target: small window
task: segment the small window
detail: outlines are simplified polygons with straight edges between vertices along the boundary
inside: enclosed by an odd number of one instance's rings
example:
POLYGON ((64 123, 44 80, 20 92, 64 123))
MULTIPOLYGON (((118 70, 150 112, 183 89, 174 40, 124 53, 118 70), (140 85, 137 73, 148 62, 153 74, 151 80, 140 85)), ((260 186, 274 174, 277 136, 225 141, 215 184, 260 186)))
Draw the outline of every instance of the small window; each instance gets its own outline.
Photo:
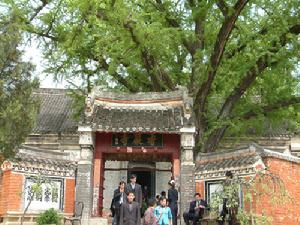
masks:
MULTIPOLYGON (((212 200, 214 193, 222 192, 223 190, 222 182, 225 180, 217 180, 215 181, 207 181, 205 184, 205 195, 207 203, 208 203, 209 205, 212 200)), ((242 208, 243 208, 243 193, 241 185, 239 188, 239 207, 242 208)))
POLYGON ((205 190, 206 197, 205 195, 206 199, 207 202, 209 205, 212 200, 214 193, 222 192, 223 188, 222 187, 222 181, 210 181, 206 182, 206 189, 205 187, 206 191, 205 190))
MULTIPOLYGON (((46 182, 41 184, 41 190, 38 192, 34 193, 33 198, 29 207, 30 210, 46 210, 52 208, 57 209, 55 210, 60 210, 62 209, 63 201, 63 182, 62 180, 54 179, 50 179, 46 182)), ((36 182, 34 178, 31 177, 26 179, 25 187, 24 189, 25 203, 24 207, 26 207, 30 201, 30 199, 33 193, 33 186, 36 182)))

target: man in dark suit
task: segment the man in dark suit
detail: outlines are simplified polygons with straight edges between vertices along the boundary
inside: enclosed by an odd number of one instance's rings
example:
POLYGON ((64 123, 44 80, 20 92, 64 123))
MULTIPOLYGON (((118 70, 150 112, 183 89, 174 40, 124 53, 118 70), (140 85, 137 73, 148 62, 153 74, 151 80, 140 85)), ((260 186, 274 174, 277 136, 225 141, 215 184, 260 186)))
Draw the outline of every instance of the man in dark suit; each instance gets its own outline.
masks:
POLYGON ((175 187, 175 182, 174 180, 170 180, 168 183, 170 187, 168 190, 168 196, 169 206, 171 210, 172 214, 172 225, 177 225, 177 221, 178 207, 178 192, 175 187))
POLYGON ((141 223, 141 218, 140 207, 138 203, 134 201, 133 201, 135 197, 133 192, 129 191, 127 197, 127 202, 125 202, 121 205, 120 212, 120 225, 140 225, 141 223))
POLYGON ((128 185, 127 183, 126 190, 127 195, 129 192, 133 192, 135 197, 134 201, 135 201, 140 204, 139 205, 141 208, 142 204, 142 190, 141 185, 137 184, 136 181, 137 179, 136 175, 132 174, 130 178, 130 182, 128 185))
POLYGON ((113 209, 114 213, 113 217, 114 217, 112 225, 118 225, 119 223, 120 212, 120 208, 123 203, 127 201, 127 197, 125 193, 125 187, 126 183, 123 181, 122 180, 119 184, 119 186, 114 192, 114 194, 112 202, 111 209, 113 209))
POLYGON ((208 208, 207 202, 205 200, 201 199, 201 197, 200 193, 197 193, 193 196, 195 196, 195 200, 191 202, 190 201, 190 206, 189 211, 184 213, 183 215, 185 223, 188 225, 190 220, 193 221, 193 225, 195 225, 199 219, 201 219, 203 216, 205 207, 206 208, 208 208))

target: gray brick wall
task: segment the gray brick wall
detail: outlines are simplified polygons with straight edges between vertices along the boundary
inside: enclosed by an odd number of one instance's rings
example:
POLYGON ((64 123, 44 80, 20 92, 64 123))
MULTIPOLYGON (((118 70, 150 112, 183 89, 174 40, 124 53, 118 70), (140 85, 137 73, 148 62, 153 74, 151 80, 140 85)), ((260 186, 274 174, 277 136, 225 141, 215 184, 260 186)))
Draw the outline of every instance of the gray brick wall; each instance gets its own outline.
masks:
POLYGON ((181 224, 185 224, 183 222, 183 212, 185 212, 189 207, 189 203, 194 197, 193 198, 195 191, 195 179, 194 175, 195 165, 189 165, 181 164, 180 184, 180 214, 181 224))
POLYGON ((83 218, 87 218, 90 217, 92 208, 92 171, 93 167, 92 164, 79 164, 78 167, 77 175, 76 192, 76 201, 84 202, 83 218))
MULTIPOLYGON (((126 182, 127 176, 127 171, 111 171, 107 170, 109 171, 105 171, 104 176, 105 177, 104 184, 104 191, 103 196, 104 194, 103 205, 104 209, 106 209, 106 210, 110 208, 111 201, 113 197, 113 193, 114 191, 118 186, 120 181, 123 180, 126 182)), ((105 164, 105 168, 117 168, 115 169, 121 168, 125 168, 127 167, 127 163, 119 161, 106 161, 105 164)))

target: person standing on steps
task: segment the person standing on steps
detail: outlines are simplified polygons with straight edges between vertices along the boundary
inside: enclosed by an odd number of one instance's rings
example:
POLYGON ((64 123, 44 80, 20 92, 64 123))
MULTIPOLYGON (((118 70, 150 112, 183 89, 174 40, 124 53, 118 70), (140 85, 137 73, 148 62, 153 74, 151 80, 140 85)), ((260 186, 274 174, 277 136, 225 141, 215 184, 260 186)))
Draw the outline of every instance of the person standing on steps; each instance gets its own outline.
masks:
POLYGON ((160 196, 160 205, 155 208, 154 212, 155 218, 156 216, 157 225, 172 225, 172 215, 171 210, 167 205, 167 201, 166 197, 162 196, 161 198, 160 196))
POLYGON ((171 187, 168 190, 168 200, 169 204, 167 205, 170 207, 172 214, 172 223, 173 225, 177 225, 177 221, 178 207, 178 192, 175 187, 175 182, 174 180, 170 180, 168 184, 171 187))
POLYGON ((134 201, 138 203, 141 209, 142 205, 142 191, 141 184, 140 186, 137 182, 136 184, 137 178, 138 177, 134 174, 132 174, 130 178, 130 182, 128 185, 127 183, 126 190, 127 195, 129 192, 133 192, 135 197, 134 201))
POLYGON ((120 208, 120 221, 119 225, 141 225, 141 216, 140 207, 138 203, 134 201, 135 196, 133 192, 131 191, 129 191, 127 197, 127 201, 122 204, 120 208))
POLYGON ((125 191, 125 187, 126 183, 123 181, 122 180, 119 184, 119 186, 115 191, 114 189, 114 194, 112 204, 112 206, 114 210, 113 225, 119 225, 120 213, 120 208, 123 203, 127 201, 127 197, 125 191))
POLYGON ((143 225, 157 225, 156 216, 155 218, 154 212, 156 204, 156 199, 152 198, 151 197, 148 201, 148 209, 145 211, 144 216, 143 225))

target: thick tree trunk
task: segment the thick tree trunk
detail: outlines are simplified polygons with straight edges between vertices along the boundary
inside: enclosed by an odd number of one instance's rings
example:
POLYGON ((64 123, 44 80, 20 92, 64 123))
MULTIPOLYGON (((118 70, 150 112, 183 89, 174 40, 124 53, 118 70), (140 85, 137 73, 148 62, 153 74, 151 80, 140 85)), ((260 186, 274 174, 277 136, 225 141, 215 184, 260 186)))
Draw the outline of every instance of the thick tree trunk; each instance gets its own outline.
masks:
POLYGON ((196 133, 195 142, 196 140, 196 147, 195 151, 197 152, 201 151, 202 152, 205 150, 203 149, 204 143, 204 135, 207 129, 208 125, 205 117, 202 111, 201 110, 201 106, 199 102, 194 102, 194 109, 193 107, 195 119, 196 133))
POLYGON ((225 126, 225 125, 219 128, 214 130, 205 141, 203 147, 204 152, 212 152, 216 151, 218 146, 220 142, 224 136, 225 132, 229 126, 225 126))

